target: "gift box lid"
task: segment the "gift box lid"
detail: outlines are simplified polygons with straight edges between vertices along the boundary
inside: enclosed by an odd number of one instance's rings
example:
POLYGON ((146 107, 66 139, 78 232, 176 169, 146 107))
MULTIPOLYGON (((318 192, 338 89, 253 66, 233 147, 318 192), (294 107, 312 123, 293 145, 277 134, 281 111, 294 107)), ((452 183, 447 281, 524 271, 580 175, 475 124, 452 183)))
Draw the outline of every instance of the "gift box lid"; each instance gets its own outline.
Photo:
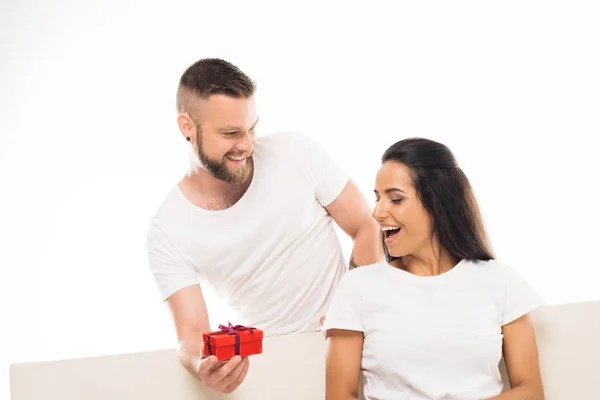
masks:
POLYGON ((221 325, 218 327, 222 330, 205 333, 203 335, 204 342, 209 342, 211 346, 220 347, 222 346, 235 345, 236 341, 236 334, 239 335, 239 343, 245 343, 263 339, 263 331, 253 327, 247 327, 239 325, 232 326, 230 322, 228 326, 221 325))

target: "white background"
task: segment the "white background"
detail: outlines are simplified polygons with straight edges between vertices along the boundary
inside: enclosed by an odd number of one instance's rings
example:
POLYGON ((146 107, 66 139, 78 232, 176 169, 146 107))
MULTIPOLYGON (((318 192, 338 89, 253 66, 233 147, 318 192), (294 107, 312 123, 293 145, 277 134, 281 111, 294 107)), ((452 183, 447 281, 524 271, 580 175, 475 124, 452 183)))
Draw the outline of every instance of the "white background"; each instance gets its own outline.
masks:
MULTIPOLYGON (((451 147, 475 188, 497 254, 512 265, 552 304, 600 299, 598 249, 598 152, 595 143, 600 130, 600 15, 595 1, 483 2, 366 2, 262 2, 174 1, 158 6, 145 1, 21 1, 1 2, 0 145, 0 263, 1 269, 0 398, 8 398, 8 363, 111 354, 173 347, 175 338, 169 317, 147 268, 144 245, 147 222, 164 196, 183 174, 188 162, 186 145, 175 124, 175 89, 183 69, 201 57, 222 57, 239 66, 258 83, 259 135, 283 129, 299 130, 314 137, 345 166, 371 202, 374 176, 383 150, 396 141, 413 135, 438 139, 451 147)), ((213 325, 227 321, 227 309, 210 297, 213 325)), ((351 244, 342 237, 346 255, 351 244)))

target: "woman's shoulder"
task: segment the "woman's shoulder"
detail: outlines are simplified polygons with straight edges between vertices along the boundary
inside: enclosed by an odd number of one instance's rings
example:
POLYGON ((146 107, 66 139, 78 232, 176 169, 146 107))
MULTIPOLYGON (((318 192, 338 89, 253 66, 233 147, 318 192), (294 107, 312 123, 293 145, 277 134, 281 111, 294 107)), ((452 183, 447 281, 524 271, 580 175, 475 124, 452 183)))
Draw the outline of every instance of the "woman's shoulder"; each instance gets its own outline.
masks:
POLYGON ((500 280, 503 281, 516 274, 515 269, 508 263, 502 260, 494 259, 489 260, 462 260, 466 265, 469 272, 473 275, 490 278, 496 281, 500 280))

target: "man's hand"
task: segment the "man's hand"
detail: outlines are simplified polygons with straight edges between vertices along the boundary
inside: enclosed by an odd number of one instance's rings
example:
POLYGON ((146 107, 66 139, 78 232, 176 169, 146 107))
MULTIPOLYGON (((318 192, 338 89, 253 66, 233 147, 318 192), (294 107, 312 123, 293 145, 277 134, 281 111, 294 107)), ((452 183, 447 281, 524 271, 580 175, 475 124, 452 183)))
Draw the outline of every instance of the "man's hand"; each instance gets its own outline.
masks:
POLYGON ((248 357, 235 356, 231 359, 227 361, 218 361, 215 356, 210 356, 199 361, 195 369, 196 374, 204 386, 212 389, 218 392, 227 394, 231 393, 239 387, 243 381, 247 373, 249 366, 249 362, 248 357))
POLYGON ((210 331, 208 313, 200 285, 193 285, 176 291, 168 300, 173 314, 178 337, 178 352, 181 364, 194 378, 200 380, 204 386, 219 392, 228 394, 237 389, 246 376, 249 366, 249 359, 236 356, 227 361, 218 361, 215 356, 203 357, 203 333, 210 331))

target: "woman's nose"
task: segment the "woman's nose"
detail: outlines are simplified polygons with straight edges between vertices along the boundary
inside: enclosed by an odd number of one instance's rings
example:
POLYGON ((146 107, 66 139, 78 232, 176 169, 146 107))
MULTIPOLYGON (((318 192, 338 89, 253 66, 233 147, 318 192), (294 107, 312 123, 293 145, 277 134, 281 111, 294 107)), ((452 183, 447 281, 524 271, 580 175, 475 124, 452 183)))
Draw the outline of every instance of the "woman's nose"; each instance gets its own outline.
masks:
POLYGON ((384 218, 384 210, 381 201, 377 202, 372 214, 372 217, 378 221, 379 222, 381 222, 384 218))

